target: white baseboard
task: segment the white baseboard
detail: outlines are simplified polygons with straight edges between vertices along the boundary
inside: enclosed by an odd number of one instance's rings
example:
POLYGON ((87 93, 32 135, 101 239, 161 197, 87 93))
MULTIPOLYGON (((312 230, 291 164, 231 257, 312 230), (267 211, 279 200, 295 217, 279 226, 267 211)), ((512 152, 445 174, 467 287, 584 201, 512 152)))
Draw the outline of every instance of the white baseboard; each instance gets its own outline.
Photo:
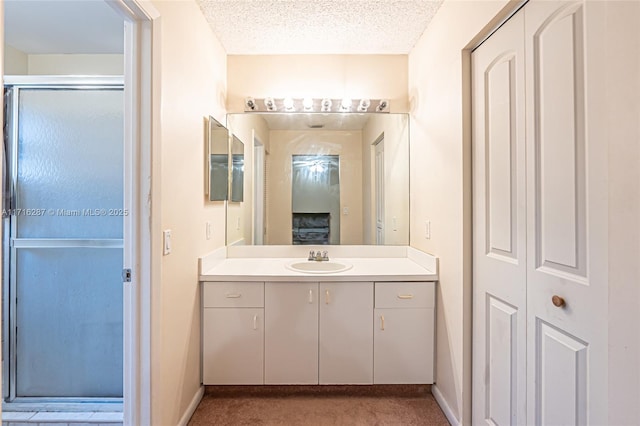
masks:
POLYGON ((451 408, 435 384, 431 386, 431 391, 436 401, 444 413, 447 419, 452 426, 461 426, 460 421, 456 417, 451 409, 451 408))
POLYGON ((197 391, 182 417, 181 418, 178 423, 178 426, 186 426, 191 418, 203 397, 204 393, 204 386, 200 386, 199 390, 197 391))

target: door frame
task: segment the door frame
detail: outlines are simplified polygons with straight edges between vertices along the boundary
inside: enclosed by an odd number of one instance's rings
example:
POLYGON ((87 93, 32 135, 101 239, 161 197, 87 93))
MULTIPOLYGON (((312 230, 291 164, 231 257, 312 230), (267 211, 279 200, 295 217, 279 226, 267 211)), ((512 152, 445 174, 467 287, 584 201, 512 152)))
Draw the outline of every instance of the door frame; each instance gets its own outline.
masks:
MULTIPOLYGON (((21 407, 37 407, 42 404, 60 404, 61 409, 65 409, 64 401, 73 402, 76 398, 44 397, 16 397, 17 352, 17 336, 14 329, 17 325, 16 310, 16 277, 10 273, 16 270, 16 250, 25 246, 17 241, 11 241, 12 237, 17 235, 17 221, 7 216, 3 221, 2 226, 4 231, 11 230, 4 234, 2 242, 4 251, 3 262, 3 308, 9 307, 9 321, 5 321, 3 328, 5 339, 2 346, 3 360, 3 375, 5 379, 2 384, 3 396, 11 399, 10 404, 21 407)), ((122 76, 50 76, 29 75, 25 76, 4 76, 4 85, 13 88, 9 101, 11 105, 8 112, 8 122, 6 128, 10 131, 9 142, 6 153, 7 179, 13 195, 17 185, 18 153, 17 141, 18 137, 17 112, 19 108, 19 101, 20 91, 24 89, 35 89, 102 90, 123 90, 124 85, 122 76)), ((105 239, 81 239, 90 244, 96 244, 100 247, 108 247, 112 248, 123 247, 124 240, 111 240, 107 243, 105 239)), ((114 402, 120 398, 106 398, 96 398, 95 404, 114 402)), ((65 243, 59 242, 59 248, 64 245, 70 247, 79 247, 75 241, 70 241, 65 243)), ((33 242, 33 247, 41 248, 48 246, 33 242)), ((89 410, 92 402, 87 404, 89 410)))
POLYGON ((265 207, 264 198, 266 182, 264 178, 265 164, 265 146, 256 135, 254 130, 253 139, 253 215, 254 219, 252 229, 252 244, 263 245, 264 241, 265 207))
POLYGON ((152 377, 158 366, 153 362, 154 346, 158 346, 158 339, 153 339, 152 320, 159 308, 159 286, 152 286, 152 282, 160 278, 160 263, 155 242, 160 232, 160 210, 152 206, 160 206, 159 176, 160 177, 160 14, 149 1, 137 0, 107 1, 125 20, 124 72, 125 92, 125 206, 132 213, 125 222, 124 267, 132 270, 131 283, 124 285, 124 325, 123 425, 151 425, 152 417, 151 395, 152 391, 152 377))

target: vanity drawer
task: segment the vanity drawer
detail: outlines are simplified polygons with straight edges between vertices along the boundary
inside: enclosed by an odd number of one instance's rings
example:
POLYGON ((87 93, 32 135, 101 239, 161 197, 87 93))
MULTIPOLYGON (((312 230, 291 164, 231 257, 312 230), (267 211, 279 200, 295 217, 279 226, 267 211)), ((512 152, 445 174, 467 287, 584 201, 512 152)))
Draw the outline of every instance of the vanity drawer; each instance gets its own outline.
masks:
POLYGON ((435 282, 390 282, 388 283, 375 283, 375 308, 433 308, 435 305, 435 282))
POLYGON ((208 283, 204 284, 203 293, 203 307, 207 308, 216 307, 222 308, 227 307, 264 307, 264 283, 260 282, 218 282, 214 283, 208 283))

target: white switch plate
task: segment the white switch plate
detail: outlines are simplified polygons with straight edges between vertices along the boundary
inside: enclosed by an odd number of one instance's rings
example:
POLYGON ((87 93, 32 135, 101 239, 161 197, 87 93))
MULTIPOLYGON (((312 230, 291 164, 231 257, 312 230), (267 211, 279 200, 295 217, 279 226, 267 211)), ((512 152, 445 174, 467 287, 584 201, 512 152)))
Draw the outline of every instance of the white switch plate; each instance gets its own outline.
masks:
POLYGON ((343 207, 343 215, 349 215, 349 208, 347 207, 343 207))
POLYGON ((163 233, 163 255, 169 255, 171 252, 171 230, 164 230, 163 233))
POLYGON ((206 224, 206 239, 209 240, 211 239, 211 231, 212 229, 211 222, 207 221, 206 224))
POLYGON ((392 219, 393 231, 397 231, 397 218, 394 216, 392 219))
POLYGON ((237 217, 236 226, 236 230, 240 230, 241 225, 241 221, 240 217, 237 217))
POLYGON ((430 220, 427 220, 425 223, 425 237, 426 239, 430 239, 431 237, 431 224, 430 220))

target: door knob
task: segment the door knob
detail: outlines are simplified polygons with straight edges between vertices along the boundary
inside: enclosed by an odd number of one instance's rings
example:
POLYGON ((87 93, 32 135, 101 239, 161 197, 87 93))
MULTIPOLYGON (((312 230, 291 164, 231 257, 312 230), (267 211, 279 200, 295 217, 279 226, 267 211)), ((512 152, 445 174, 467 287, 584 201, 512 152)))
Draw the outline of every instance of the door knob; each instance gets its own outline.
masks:
POLYGON ((564 298, 557 295, 554 295, 552 298, 552 302, 554 306, 559 307, 564 307, 566 304, 564 298))

